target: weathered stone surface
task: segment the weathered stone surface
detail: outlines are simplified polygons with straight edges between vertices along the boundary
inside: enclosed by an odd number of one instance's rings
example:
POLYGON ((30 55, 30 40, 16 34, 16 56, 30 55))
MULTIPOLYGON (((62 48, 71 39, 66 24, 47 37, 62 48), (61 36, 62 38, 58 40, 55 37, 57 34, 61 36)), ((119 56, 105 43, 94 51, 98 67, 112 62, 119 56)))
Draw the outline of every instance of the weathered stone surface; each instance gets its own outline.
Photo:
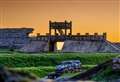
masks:
POLYGON ((23 47, 24 45, 29 43, 30 42, 29 38, 6 38, 4 39, 0 38, 0 48, 8 48, 17 49, 23 47))
POLYGON ((120 49, 120 43, 111 43, 114 45, 120 49))
POLYGON ((29 33, 30 33, 34 30, 31 28, 0 28, 0 48, 10 48, 14 49, 23 47, 24 45, 30 42, 29 33))
POLYGON ((112 45, 113 44, 107 41, 102 42, 104 41, 65 41, 63 47, 62 52, 120 52, 120 48, 119 50, 116 46, 112 45))
POLYGON ((25 46, 20 49, 19 50, 19 51, 24 52, 32 52, 30 53, 35 52, 42 52, 50 50, 49 49, 49 47, 48 42, 40 41, 32 41, 28 44, 24 45, 25 46))

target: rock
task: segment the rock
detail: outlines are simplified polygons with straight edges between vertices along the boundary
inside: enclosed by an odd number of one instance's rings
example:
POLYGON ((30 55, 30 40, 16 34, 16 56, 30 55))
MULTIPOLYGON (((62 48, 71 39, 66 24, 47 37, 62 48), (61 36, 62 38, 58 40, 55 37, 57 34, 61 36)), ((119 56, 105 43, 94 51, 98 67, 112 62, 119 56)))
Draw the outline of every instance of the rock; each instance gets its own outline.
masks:
POLYGON ((1 66, 0 67, 0 82, 37 82, 38 78, 37 80, 37 77, 29 73, 22 72, 18 72, 13 70, 11 70, 5 67, 1 66))
POLYGON ((24 52, 28 52, 32 53, 37 52, 44 52, 49 50, 49 47, 48 42, 40 41, 33 41, 28 44, 24 45, 25 46, 20 49, 17 51, 24 52))
POLYGON ((116 53, 120 52, 120 49, 118 48, 108 41, 65 41, 62 49, 62 52, 112 52, 116 53))

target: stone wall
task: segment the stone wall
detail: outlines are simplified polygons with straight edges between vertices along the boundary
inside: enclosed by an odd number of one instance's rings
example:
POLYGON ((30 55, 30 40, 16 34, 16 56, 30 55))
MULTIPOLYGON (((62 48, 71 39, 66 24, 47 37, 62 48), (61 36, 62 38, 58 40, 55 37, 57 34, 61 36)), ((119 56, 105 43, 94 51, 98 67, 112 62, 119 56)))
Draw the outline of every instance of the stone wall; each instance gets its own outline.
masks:
POLYGON ((24 44, 28 44, 30 42, 29 33, 30 33, 34 30, 31 28, 4 28, 0 29, 0 48, 19 48, 23 47, 24 44))
POLYGON ((5 39, 0 39, 0 48, 21 48, 24 44, 28 44, 30 41, 30 39, 28 38, 7 38, 5 39))
POLYGON ((49 51, 49 46, 48 42, 40 41, 31 41, 30 43, 25 45, 20 49, 18 50, 21 52, 33 53, 40 52, 44 52, 49 51))
POLYGON ((111 43, 114 45, 120 49, 120 43, 111 43))
MULTIPOLYGON (((48 35, 46 36, 47 35, 40 36, 42 35, 38 34, 39 36, 32 38, 34 37, 29 37, 29 34, 32 33, 33 29, 31 28, 1 28, 0 31, 0 48, 5 48, 16 49, 20 49, 20 51, 27 52, 36 52, 49 51, 49 44, 48 46, 49 39, 48 35)), ((94 33, 94 35, 89 35, 91 34, 87 33, 84 35, 80 35, 78 32, 78 34, 74 36, 75 35, 68 36, 70 37, 66 36, 65 37, 61 36, 50 36, 54 39, 53 40, 57 41, 62 40, 62 41, 66 40, 62 50, 62 52, 120 52, 120 46, 117 45, 119 44, 114 44, 107 41, 106 38, 106 33, 104 33, 101 35, 97 34, 99 33, 94 33), (72 41, 72 40, 76 40, 77 41, 72 41), (66 41, 69 40, 71 41, 66 41)))
POLYGON ((62 52, 112 52, 117 53, 115 52, 120 52, 120 49, 119 49, 113 45, 111 45, 113 44, 107 41, 65 41, 63 47, 62 52))

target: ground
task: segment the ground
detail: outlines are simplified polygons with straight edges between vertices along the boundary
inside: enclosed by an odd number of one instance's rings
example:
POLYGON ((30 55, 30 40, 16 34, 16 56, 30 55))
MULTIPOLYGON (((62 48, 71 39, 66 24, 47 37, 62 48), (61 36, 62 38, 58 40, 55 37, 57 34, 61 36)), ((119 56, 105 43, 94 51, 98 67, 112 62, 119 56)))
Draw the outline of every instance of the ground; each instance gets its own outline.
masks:
MULTIPOLYGON (((58 52, 54 53, 21 53, 13 51, 5 50, 1 49, 0 52, 0 65, 4 65, 5 66, 10 68, 8 69, 17 70, 15 71, 20 71, 29 72, 35 74, 35 75, 40 77, 41 78, 45 77, 48 73, 53 72, 55 70, 55 66, 61 62, 61 61, 70 60, 74 60, 76 59, 81 61, 82 63, 82 70, 84 71, 93 67, 105 61, 115 57, 120 56, 120 54, 114 53, 56 53, 58 52)), ((96 75, 96 78, 92 78, 92 80, 102 80, 107 78, 104 78, 103 78, 106 73, 104 75, 103 73, 101 74, 96 75)), ((75 74, 75 73, 73 74, 64 74, 63 77, 66 76, 74 76, 75 74)), ((116 77, 118 76, 114 76, 112 77, 116 77)), ((107 77, 107 75, 105 76, 107 77)))

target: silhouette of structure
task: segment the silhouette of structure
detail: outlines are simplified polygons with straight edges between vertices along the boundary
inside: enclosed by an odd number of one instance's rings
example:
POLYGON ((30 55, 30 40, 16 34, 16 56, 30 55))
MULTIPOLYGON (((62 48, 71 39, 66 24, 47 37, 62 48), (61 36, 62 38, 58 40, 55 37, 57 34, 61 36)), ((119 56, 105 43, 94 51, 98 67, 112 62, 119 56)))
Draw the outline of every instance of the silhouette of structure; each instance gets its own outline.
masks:
POLYGON ((80 35, 80 33, 78 33, 75 35, 72 34, 72 21, 69 22, 65 20, 64 22, 58 22, 54 21, 56 22, 49 21, 49 33, 46 33, 46 35, 40 35, 40 33, 37 34, 37 37, 32 37, 32 40, 36 40, 49 42, 49 51, 54 51, 55 50, 56 42, 63 42, 67 40, 78 41, 82 41, 80 40, 85 41, 102 41, 106 40, 106 33, 103 33, 103 35, 98 35, 98 33, 94 33, 94 35, 89 35, 91 34, 87 33, 84 35, 80 35))
POLYGON ((62 38, 66 38, 64 36, 71 35, 72 34, 72 22, 71 21, 70 22, 65 21, 65 22, 51 22, 51 21, 49 21, 49 49, 50 51, 54 51, 55 48, 54 47, 56 46, 56 43, 57 41, 61 41, 62 40, 62 38), (58 37, 62 36, 62 38, 61 39, 57 39, 58 37), (54 33, 52 33, 52 30, 54 31, 54 33), (69 34, 68 31, 70 31, 69 34), (54 37, 53 39, 52 37, 54 37), (54 34, 52 35, 52 34, 54 34), (51 36, 53 36, 51 37, 51 36), (57 38, 56 38, 57 37, 57 38))
POLYGON ((65 20, 65 22, 53 22, 49 21, 49 34, 52 35, 51 31, 52 33, 52 28, 54 31, 54 35, 66 35, 64 36, 68 35, 71 35, 72 33, 72 21, 68 22, 65 20), (69 30, 69 34, 68 32, 69 30))
POLYGON ((46 35, 40 35, 40 33, 37 33, 37 36, 33 37, 28 35, 31 33, 32 33, 33 29, 31 28, 6 28, 0 29, 0 47, 16 48, 20 48, 24 46, 25 44, 29 44, 32 41, 43 41, 47 43, 49 43, 49 51, 54 51, 56 47, 56 42, 61 42, 61 41, 63 42, 68 40, 77 41, 105 41, 106 39, 106 35, 108 34, 104 33, 101 35, 97 34, 99 33, 93 33, 95 34, 91 35, 88 33, 84 34, 86 35, 80 35, 82 34, 78 33, 75 35, 72 34, 72 21, 69 22, 65 20, 64 22, 58 22, 54 21, 56 22, 49 21, 49 33, 46 33, 46 35))

